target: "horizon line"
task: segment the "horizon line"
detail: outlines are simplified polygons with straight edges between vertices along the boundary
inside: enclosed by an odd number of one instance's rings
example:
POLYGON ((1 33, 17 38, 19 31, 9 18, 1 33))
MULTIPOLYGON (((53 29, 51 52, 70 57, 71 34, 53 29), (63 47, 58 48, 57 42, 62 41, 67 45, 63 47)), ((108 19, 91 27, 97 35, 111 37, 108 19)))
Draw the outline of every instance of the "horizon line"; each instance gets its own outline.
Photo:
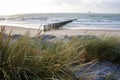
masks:
POLYGON ((92 12, 91 10, 91 13, 88 12, 90 11, 86 12, 46 12, 40 13, 42 12, 39 13, 35 12, 37 13, 32 12, 34 13, 22 13, 10 14, 0 15, 1 16, 9 16, 22 15, 26 15, 37 14, 120 14, 120 13, 110 13, 104 12, 100 12, 96 13, 98 12, 92 12))

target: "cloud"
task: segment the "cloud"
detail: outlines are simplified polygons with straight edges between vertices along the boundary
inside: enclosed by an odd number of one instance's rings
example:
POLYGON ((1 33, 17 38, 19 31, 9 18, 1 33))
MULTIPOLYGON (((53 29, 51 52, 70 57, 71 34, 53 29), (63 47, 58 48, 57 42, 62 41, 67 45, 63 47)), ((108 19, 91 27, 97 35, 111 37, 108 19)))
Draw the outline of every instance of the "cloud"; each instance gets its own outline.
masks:
POLYGON ((49 12, 47 13, 52 12, 86 12, 90 11, 95 12, 109 12, 107 13, 111 12, 120 13, 120 0, 0 0, 0 14, 4 14, 7 13, 5 14, 22 13, 40 13, 49 12))
POLYGON ((106 12, 106 13, 113 12, 120 13, 120 0, 57 0, 54 2, 58 5, 60 5, 70 9, 70 7, 72 11, 74 7, 74 11, 79 12, 89 12, 87 11, 92 10, 94 12, 103 12, 101 13, 106 12))
POLYGON ((100 4, 99 4, 96 6, 100 9, 98 10, 102 10, 103 8, 103 12, 113 12, 120 13, 120 2, 119 1, 117 2, 111 2, 113 1, 107 2, 108 1, 104 2, 100 4))

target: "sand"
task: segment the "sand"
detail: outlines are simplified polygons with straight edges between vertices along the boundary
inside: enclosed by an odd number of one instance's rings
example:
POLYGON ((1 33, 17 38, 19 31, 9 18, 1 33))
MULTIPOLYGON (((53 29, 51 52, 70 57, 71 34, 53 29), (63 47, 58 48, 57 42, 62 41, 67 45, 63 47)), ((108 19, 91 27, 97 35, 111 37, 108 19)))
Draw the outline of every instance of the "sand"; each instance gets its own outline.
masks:
MULTIPOLYGON (((86 29, 82 29, 78 30, 53 30, 45 32, 43 30, 41 34, 52 35, 59 37, 59 36, 63 36, 68 35, 68 36, 83 35, 94 35, 99 36, 103 35, 112 36, 116 36, 120 37, 120 30, 102 30, 88 29, 90 30, 86 29)), ((6 30, 6 33, 9 33, 12 29, 12 34, 19 34, 24 35, 28 30, 30 32, 31 36, 34 36, 38 31, 38 29, 28 28, 19 27, 11 26, 5 26, 6 30)))

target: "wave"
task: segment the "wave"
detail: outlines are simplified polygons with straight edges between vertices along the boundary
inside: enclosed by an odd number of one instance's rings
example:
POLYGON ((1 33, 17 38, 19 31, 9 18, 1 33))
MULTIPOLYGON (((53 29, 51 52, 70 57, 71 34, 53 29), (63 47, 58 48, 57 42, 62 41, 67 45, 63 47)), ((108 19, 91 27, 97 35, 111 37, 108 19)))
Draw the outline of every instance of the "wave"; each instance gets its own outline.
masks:
POLYGON ((79 14, 42 14, 32 15, 34 14, 30 15, 18 15, 14 16, 0 17, 0 24, 8 24, 24 26, 29 26, 35 28, 39 28, 40 25, 45 25, 54 23, 58 23, 64 21, 74 19, 78 19, 70 23, 63 26, 64 27, 66 28, 66 26, 69 30, 72 26, 73 28, 78 27, 75 29, 86 27, 86 28, 91 27, 92 29, 94 25, 94 27, 109 28, 109 26, 114 28, 118 28, 116 29, 120 28, 120 14, 81 14, 77 13, 79 14))

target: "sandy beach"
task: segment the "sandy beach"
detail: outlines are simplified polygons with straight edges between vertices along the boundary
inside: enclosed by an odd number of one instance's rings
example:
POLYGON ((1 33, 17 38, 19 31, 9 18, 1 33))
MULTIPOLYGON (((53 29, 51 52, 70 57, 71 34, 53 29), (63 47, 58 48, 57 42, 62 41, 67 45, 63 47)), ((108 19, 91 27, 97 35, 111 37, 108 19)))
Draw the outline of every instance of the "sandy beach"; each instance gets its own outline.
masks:
MULTIPOLYGON (((120 34, 120 30, 102 30, 88 29, 90 30, 86 29, 81 29, 77 30, 51 30, 46 32, 42 31, 41 34, 52 35, 59 37, 59 36, 63 36, 68 35, 68 36, 83 35, 95 35, 100 36, 101 35, 114 36, 118 36, 119 38, 120 34)), ((28 28, 19 27, 11 26, 5 26, 6 31, 7 35, 12 29, 12 34, 19 34, 23 35, 28 31, 29 31, 31 36, 34 36, 38 31, 38 29, 28 28)), ((0 27, 1 29, 1 25, 0 27)))

